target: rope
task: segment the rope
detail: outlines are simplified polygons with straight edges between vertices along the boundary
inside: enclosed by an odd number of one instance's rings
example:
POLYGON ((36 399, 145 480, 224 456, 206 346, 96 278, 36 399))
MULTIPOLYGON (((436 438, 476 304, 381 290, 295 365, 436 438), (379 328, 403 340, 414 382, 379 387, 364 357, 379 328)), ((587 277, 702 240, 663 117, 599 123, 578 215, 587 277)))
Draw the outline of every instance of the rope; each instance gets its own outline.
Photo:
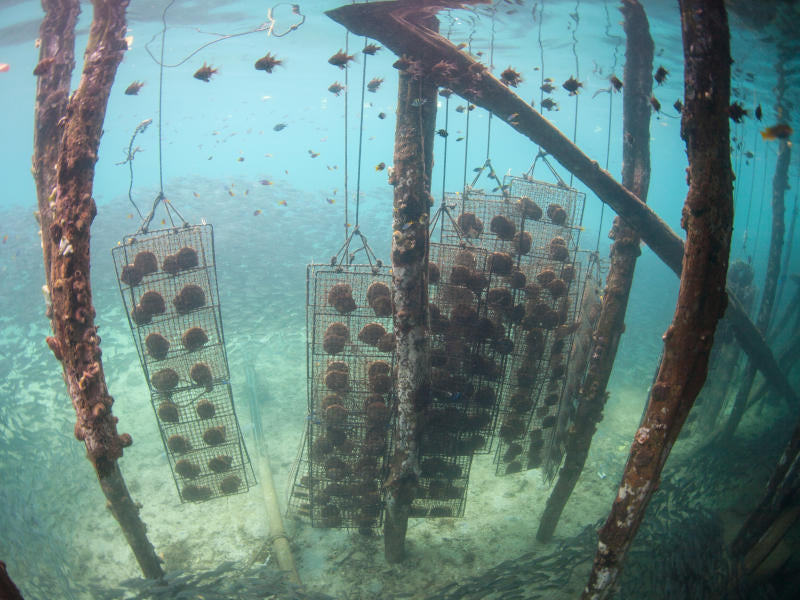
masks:
MULTIPOLYGON (((359 123, 358 157, 357 168, 356 197, 356 207, 355 226, 358 227, 359 223, 359 212, 361 195, 360 190, 361 177, 362 157, 363 135, 364 111, 366 84, 366 74, 367 54, 362 52, 363 62, 361 89, 360 118, 359 123)), ((364 49, 368 44, 368 38, 364 39, 364 49)))
POLYGON ((765 156, 762 182, 761 189, 762 190, 761 197, 759 204, 759 210, 756 235, 754 243, 753 253, 754 255, 758 252, 759 241, 765 196, 767 177, 767 161, 765 156))
MULTIPOLYGON (((296 30, 305 23, 306 17, 300 12, 300 8, 298 4, 291 4, 282 2, 275 5, 268 10, 267 20, 256 28, 243 32, 232 34, 211 34, 219 36, 218 39, 212 40, 201 45, 194 50, 178 62, 173 64, 164 64, 163 59, 163 33, 162 36, 162 50, 160 60, 156 58, 150 50, 149 46, 158 34, 154 35, 145 45, 145 48, 152 60, 156 62, 159 66, 169 68, 174 68, 182 65, 205 48, 222 41, 255 33, 266 31, 268 36, 273 37, 283 37, 296 30), (293 14, 298 16, 301 19, 287 28, 287 30, 281 33, 276 33, 274 29, 277 22, 273 15, 273 10, 281 6, 291 6, 293 14)), ((175 2, 171 0, 163 13, 175 2)), ((199 28, 194 30, 200 32, 199 28)))
MULTIPOLYGON (((494 56, 494 49, 496 29, 496 8, 491 8, 491 30, 489 60, 489 66, 490 72, 494 72, 494 64, 493 60, 494 56)), ((489 111, 487 123, 486 161, 489 161, 491 142, 493 112, 489 111)))
MULTIPOLYGON (((578 42, 576 34, 580 21, 579 12, 580 4, 580 0, 576 0, 574 15, 574 20, 575 24, 572 30, 572 52, 575 59, 576 73, 575 78, 580 81, 580 72, 579 61, 576 48, 578 42)), ((572 142, 576 144, 579 103, 579 95, 576 90, 575 99, 575 106, 572 142)), ((574 176, 572 172, 570 172, 569 186, 572 188, 574 176)))
MULTIPOLYGON (((748 197, 748 204, 746 220, 742 246, 742 253, 746 255, 750 220, 755 180, 755 162, 754 160, 752 172, 750 191, 748 197)), ((755 128, 754 133, 753 152, 755 158, 758 142, 758 128, 755 128)), ((751 258, 747 260, 751 263, 751 258)))
MULTIPOLYGON (((348 74, 349 70, 345 68, 345 86, 344 109, 344 159, 343 163, 344 173, 344 184, 343 184, 345 203, 344 220, 344 232, 345 244, 347 244, 350 238, 348 234, 350 225, 349 220, 349 181, 348 174, 349 170, 348 149, 348 121, 349 79, 348 74)), ((349 30, 345 31, 345 54, 349 54, 349 30)))

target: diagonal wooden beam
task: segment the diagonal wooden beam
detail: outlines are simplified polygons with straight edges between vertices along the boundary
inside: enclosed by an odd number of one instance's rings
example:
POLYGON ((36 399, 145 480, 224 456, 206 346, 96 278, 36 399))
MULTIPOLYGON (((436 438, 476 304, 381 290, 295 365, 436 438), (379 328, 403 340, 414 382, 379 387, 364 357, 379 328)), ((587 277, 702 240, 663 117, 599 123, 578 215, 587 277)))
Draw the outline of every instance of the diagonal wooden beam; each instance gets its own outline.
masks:
MULTIPOLYGON (((408 19, 422 10, 434 13, 440 8, 452 6, 452 1, 433 4, 408 1, 391 1, 348 5, 327 11, 328 16, 354 33, 375 39, 398 55, 411 57, 420 68, 430 72, 433 66, 443 61, 448 67, 446 77, 440 76, 437 82, 476 105, 488 110, 544 149, 617 213, 676 275, 680 276, 684 254, 684 241, 656 213, 603 169, 527 103, 491 74, 485 66, 460 50, 448 40, 431 30, 408 19)), ((763 336, 752 322, 735 294, 728 289, 727 315, 731 320, 738 341, 752 362, 787 400, 800 404, 800 399, 778 365, 763 336)))

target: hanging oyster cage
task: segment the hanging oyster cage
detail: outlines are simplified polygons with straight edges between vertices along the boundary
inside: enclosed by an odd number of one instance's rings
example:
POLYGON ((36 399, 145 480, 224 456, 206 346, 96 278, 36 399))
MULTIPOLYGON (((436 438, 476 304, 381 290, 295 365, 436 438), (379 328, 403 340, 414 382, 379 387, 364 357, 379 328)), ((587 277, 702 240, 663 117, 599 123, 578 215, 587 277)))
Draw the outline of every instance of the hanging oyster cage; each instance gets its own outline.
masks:
POLYGON ((392 323, 391 275, 388 267, 368 265, 328 265, 309 265, 307 272, 307 349, 308 421, 301 455, 294 475, 289 505, 291 511, 302 518, 308 518, 315 527, 364 529, 380 527, 383 517, 382 482, 385 475, 389 448, 389 436, 393 410, 394 337, 392 323))
POLYGON ((481 248, 488 254, 486 273, 491 278, 487 283, 486 306, 495 309, 490 317, 496 328, 503 332, 502 342, 496 342, 505 354, 503 362, 501 398, 495 431, 499 439, 495 454, 498 475, 541 467, 548 474, 561 459, 560 442, 569 423, 565 387, 585 276, 577 248, 585 194, 564 185, 538 181, 528 177, 505 178, 504 194, 489 194, 468 186, 462 194, 448 194, 444 201, 454 209, 453 220, 442 219, 441 238, 446 241, 481 248))
POLYGON ((208 500, 216 497, 246 492, 256 481, 235 411, 224 339, 215 264, 213 233, 211 225, 186 226, 128 236, 112 253, 121 294, 143 370, 150 390, 151 400, 174 479, 182 502, 208 500))

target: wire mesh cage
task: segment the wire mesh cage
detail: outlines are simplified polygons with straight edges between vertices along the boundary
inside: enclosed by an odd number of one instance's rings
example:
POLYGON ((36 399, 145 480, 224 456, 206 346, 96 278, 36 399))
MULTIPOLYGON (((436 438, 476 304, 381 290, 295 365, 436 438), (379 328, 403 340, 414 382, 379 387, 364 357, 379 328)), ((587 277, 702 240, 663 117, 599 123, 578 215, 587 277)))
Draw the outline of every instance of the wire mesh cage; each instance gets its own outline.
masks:
POLYGON ((391 276, 388 268, 369 265, 310 265, 307 272, 308 378, 308 421, 306 448, 308 501, 312 525, 329 528, 374 528, 382 524, 383 506, 380 490, 386 467, 389 435, 393 410, 394 356, 395 345, 392 324, 391 276))
POLYGON ((175 482, 182 501, 202 501, 221 496, 246 492, 256 481, 235 412, 224 340, 217 282, 212 229, 211 225, 198 225, 151 232, 129 237, 112 251, 119 286, 139 357, 150 391, 152 403, 175 482))
POLYGON ((506 178, 505 195, 492 195, 468 187, 463 195, 452 195, 449 200, 457 215, 454 220, 442 219, 442 239, 466 241, 487 251, 487 271, 497 279, 487 287, 486 304, 505 327, 503 385, 500 412, 495 429, 498 439, 495 455, 498 475, 549 465, 548 457, 561 459, 551 448, 555 446, 560 422, 565 380, 583 280, 580 263, 576 259, 579 230, 575 223, 582 215, 585 195, 569 188, 525 178, 506 178))

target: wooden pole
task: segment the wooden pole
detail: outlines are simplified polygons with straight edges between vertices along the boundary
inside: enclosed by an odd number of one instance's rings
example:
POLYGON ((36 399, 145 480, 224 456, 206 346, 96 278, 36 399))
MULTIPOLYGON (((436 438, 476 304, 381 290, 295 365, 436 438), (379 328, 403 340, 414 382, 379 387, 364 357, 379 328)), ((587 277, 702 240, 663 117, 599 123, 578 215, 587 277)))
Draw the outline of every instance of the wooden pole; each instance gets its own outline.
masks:
MULTIPOLYGON (((436 81, 471 102, 488 110, 543 148, 579 179, 623 219, 673 272, 680 276, 684 251, 683 241, 651 209, 604 170, 528 104, 498 80, 481 64, 436 33, 408 20, 409 14, 421 12, 417 4, 403 2, 378 2, 347 5, 327 12, 328 16, 354 33, 378 40, 398 55, 413 54, 421 58, 423 65, 429 70, 440 61, 447 62, 449 75, 436 81)), ((800 399, 779 367, 763 336, 755 326, 734 294, 729 291, 726 315, 730 318, 740 345, 773 386, 791 402, 800 403, 800 399)), ((433 12, 447 3, 443 2, 427 10, 433 12)))
POLYGON ((4 600, 23 600, 23 597, 8 573, 4 562, 0 561, 0 597, 4 600))
POLYGON ((38 76, 36 112, 34 162, 45 269, 50 302, 48 309, 53 335, 47 338, 48 345, 62 365, 65 382, 77 416, 74 435, 86 445, 88 458, 94 467, 110 511, 117 520, 145 576, 151 578, 163 577, 161 563, 146 535, 146 527, 139 515, 139 508, 130 496, 117 462, 126 447, 133 443, 129 434, 117 434, 117 419, 110 410, 113 402, 105 383, 90 284, 90 226, 96 214, 92 193, 94 171, 107 102, 116 71, 126 48, 125 40, 127 0, 94 0, 94 11, 80 84, 71 99, 67 101, 70 77, 74 64, 74 28, 79 9, 77 0, 42 0, 46 15, 41 27, 42 42, 40 60, 35 70, 38 76))
MULTIPOLYGON (((786 140, 780 140, 773 182, 772 197, 772 229, 768 261, 762 297, 756 324, 759 331, 766 334, 770 322, 780 274, 785 230, 785 193, 788 187, 788 173, 791 156, 791 144, 786 140)), ((731 440, 746 408, 757 370, 756 366, 750 362, 747 367, 736 396, 732 411, 721 434, 723 440, 731 440)))
POLYGON ((716 326, 725 309, 725 284, 733 219, 732 174, 730 159, 728 108, 730 100, 730 45, 728 23, 724 0, 680 0, 685 66, 684 105, 681 134, 687 145, 689 189, 683 211, 682 226, 688 231, 677 305, 673 321, 664 336, 664 352, 657 378, 652 387, 643 419, 634 439, 618 493, 609 516, 599 533, 598 549, 588 583, 582 595, 583 600, 607 598, 611 596, 628 550, 643 519, 648 502, 657 489, 662 469, 684 422, 705 380, 716 326))
MULTIPOLYGON (((593 336, 593 347, 590 364, 580 394, 573 427, 569 431, 566 442, 565 460, 556 483, 547 501, 537 533, 537 539, 544 541, 551 539, 561 514, 576 484, 585 464, 596 427, 601 418, 607 395, 606 389, 615 359, 619 341, 624 330, 624 320, 636 262, 640 253, 639 238, 635 230, 629 227, 622 218, 616 217, 609 237, 614 240, 610 253, 611 260, 600 314, 593 336)), ((646 202, 650 176, 649 129, 651 115, 650 100, 652 92, 652 67, 654 47, 646 14, 638 0, 624 0, 621 7, 626 35, 626 58, 623 77, 623 151, 622 184, 639 198, 646 202)))
MULTIPOLYGON (((433 142, 435 129, 437 86, 419 71, 416 54, 410 54, 406 57, 410 62, 399 74, 398 97, 393 172, 390 180, 394 186, 394 211, 392 245, 391 251, 394 307, 394 331, 396 338, 396 377, 397 426, 390 473, 385 485, 386 505, 384 528, 385 557, 390 564, 402 561, 405 554, 404 544, 411 502, 415 496, 419 475, 418 416, 427 404, 430 382, 428 341, 427 337, 428 289, 427 273, 429 249, 428 238, 428 223, 432 198, 430 194, 433 142)), ((426 27, 438 28, 438 20, 427 18, 426 27)))

